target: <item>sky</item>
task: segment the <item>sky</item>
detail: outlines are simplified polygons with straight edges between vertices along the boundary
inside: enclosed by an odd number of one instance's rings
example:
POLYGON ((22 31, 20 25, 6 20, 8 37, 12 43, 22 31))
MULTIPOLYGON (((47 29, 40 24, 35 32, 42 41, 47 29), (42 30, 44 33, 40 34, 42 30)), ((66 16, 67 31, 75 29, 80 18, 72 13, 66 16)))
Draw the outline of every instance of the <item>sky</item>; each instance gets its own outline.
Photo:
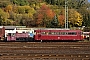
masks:
POLYGON ((90 0, 88 0, 89 1, 90 3, 90 0))

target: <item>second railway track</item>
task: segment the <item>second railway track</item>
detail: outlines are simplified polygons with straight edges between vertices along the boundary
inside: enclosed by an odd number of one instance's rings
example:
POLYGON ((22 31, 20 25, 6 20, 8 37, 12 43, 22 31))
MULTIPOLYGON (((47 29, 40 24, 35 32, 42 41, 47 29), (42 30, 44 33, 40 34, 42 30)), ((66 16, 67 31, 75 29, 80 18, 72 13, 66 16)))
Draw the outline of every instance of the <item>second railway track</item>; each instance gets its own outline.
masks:
POLYGON ((13 60, 21 59, 25 60, 26 57, 28 60, 32 59, 30 60, 53 60, 51 59, 55 60, 66 59, 64 58, 69 59, 75 58, 73 59, 77 58, 79 60, 80 59, 84 59, 82 60, 86 59, 89 60, 90 56, 90 42, 49 42, 45 43, 47 42, 42 43, 38 42, 34 43, 36 42, 30 42, 32 43, 28 42, 0 42, 0 58, 5 59, 9 59, 10 57, 10 60, 15 59, 13 60))

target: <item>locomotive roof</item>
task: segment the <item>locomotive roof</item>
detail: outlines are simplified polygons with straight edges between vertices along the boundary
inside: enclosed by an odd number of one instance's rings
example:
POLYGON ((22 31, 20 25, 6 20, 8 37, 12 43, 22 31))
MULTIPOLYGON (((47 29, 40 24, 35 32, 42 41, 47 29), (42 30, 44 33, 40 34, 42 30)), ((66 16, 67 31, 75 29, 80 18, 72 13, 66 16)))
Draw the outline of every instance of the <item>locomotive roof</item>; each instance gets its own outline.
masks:
POLYGON ((69 30, 71 29, 59 28, 37 28, 35 29, 42 30, 69 30))
POLYGON ((40 29, 36 30, 37 31, 73 31, 71 32, 78 31, 82 31, 80 30, 72 30, 62 29, 64 30, 60 29, 48 29, 40 30, 42 29, 38 30, 40 29))

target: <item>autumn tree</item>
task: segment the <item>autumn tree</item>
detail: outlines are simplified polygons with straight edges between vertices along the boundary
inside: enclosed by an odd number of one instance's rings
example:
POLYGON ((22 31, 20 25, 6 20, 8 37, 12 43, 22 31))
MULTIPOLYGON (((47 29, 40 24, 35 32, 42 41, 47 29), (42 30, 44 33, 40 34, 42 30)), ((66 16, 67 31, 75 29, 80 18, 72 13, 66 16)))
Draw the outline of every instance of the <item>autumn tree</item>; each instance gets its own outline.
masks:
POLYGON ((65 16, 64 15, 60 15, 58 16, 59 26, 63 27, 65 23, 65 16))
POLYGON ((12 12, 12 5, 8 5, 5 7, 5 11, 8 12, 12 12))
POLYGON ((9 14, 5 12, 1 9, 0 10, 0 19, 2 23, 0 24, 3 25, 7 25, 7 22, 6 22, 9 17, 9 14))
POLYGON ((69 20, 70 26, 74 26, 72 27, 77 26, 82 26, 83 19, 82 15, 75 10, 74 9, 70 9, 69 12, 69 20))
POLYGON ((44 27, 48 24, 46 23, 49 23, 50 20, 52 20, 55 14, 53 10, 52 10, 47 6, 45 4, 43 5, 42 6, 38 11, 37 15, 36 19, 37 17, 37 22, 39 22, 39 25, 41 23, 44 27), (42 16, 42 17, 41 18, 41 16, 42 16), (40 20, 38 20, 38 19, 39 19, 40 20))
POLYGON ((12 8, 12 12, 9 12, 10 18, 11 19, 16 23, 18 23, 13 25, 28 25, 26 24, 29 20, 33 19, 33 14, 37 11, 33 10, 35 9, 29 6, 13 6, 12 8))

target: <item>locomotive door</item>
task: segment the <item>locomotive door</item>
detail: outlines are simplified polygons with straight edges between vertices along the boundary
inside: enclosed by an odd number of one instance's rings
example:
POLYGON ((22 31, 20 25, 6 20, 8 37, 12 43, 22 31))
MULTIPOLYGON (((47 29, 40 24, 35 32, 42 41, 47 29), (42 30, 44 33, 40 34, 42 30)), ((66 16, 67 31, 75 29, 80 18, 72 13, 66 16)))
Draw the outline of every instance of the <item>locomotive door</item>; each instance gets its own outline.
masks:
POLYGON ((40 40, 41 38, 41 36, 40 31, 36 30, 35 33, 34 39, 36 40, 40 40))
POLYGON ((82 40, 82 32, 77 32, 77 36, 78 40, 82 40))

